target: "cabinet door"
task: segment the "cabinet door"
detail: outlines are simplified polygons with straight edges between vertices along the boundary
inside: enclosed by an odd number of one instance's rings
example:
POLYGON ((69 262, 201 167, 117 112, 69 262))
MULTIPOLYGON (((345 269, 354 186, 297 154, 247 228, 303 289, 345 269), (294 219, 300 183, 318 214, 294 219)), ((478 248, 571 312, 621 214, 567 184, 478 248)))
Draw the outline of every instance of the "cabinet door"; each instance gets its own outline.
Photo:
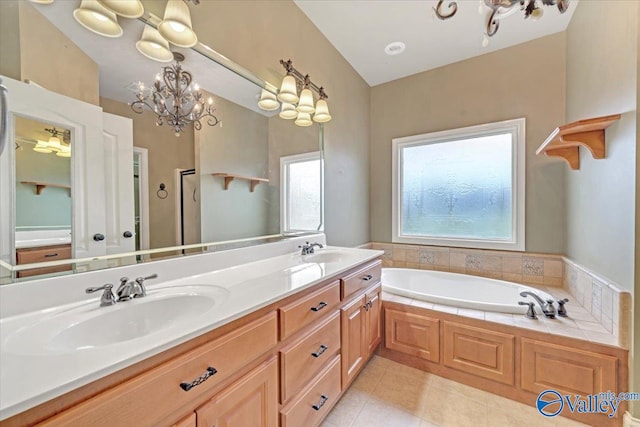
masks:
POLYGON ((254 369, 232 384, 206 404, 196 410, 198 427, 277 427, 278 419, 278 403, 277 399, 278 393, 277 358, 274 356, 268 361, 254 369))
POLYGON ((195 411, 172 426, 170 427, 196 427, 196 415, 195 411))
POLYGON ((367 344, 365 340, 365 312, 364 308, 365 300, 365 295, 355 300, 351 303, 343 308, 341 314, 342 340, 342 388, 345 389, 358 373, 364 364, 367 348, 367 344))
POLYGON ((381 306, 380 289, 379 287, 367 294, 366 301, 367 308, 366 311, 366 328, 367 356, 373 353, 381 340, 381 306))

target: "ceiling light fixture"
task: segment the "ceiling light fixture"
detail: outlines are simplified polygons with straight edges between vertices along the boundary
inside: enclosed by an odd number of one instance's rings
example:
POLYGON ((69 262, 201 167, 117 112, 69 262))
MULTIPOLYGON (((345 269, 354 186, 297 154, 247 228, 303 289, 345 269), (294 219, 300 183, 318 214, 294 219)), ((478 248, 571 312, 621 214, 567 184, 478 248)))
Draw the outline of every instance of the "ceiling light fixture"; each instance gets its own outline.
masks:
MULTIPOLYGON (((540 6, 557 6, 560 13, 564 13, 568 10, 569 4, 569 0, 479 0, 482 9, 482 3, 490 9, 487 14, 486 32, 483 42, 483 46, 488 45, 488 37, 495 35, 499 28, 499 23, 501 19, 509 15, 515 11, 515 6, 520 6, 520 10, 524 11, 524 19, 531 17, 534 21, 538 19, 542 16, 543 12, 540 6)), ((458 6, 456 1, 450 1, 446 6, 451 10, 448 13, 443 11, 442 7, 445 1, 439 0, 437 6, 433 9, 437 17, 441 20, 445 20, 454 16, 457 12, 458 6)))
POLYGON ((391 56, 400 54, 404 52, 406 48, 406 45, 402 42, 392 42, 386 46, 384 50, 387 55, 391 55, 391 56))
POLYGON ((74 10, 73 15, 77 22, 87 29, 95 33, 106 37, 115 38, 122 36, 123 30, 119 24, 115 13, 108 9, 96 0, 82 0, 80 7, 74 10))
POLYGON ((294 68, 291 59, 286 61, 280 60, 287 73, 283 79, 280 89, 276 97, 271 98, 272 94, 268 91, 263 89, 261 99, 258 105, 265 110, 274 110, 278 108, 277 100, 281 102, 281 109, 279 116, 284 119, 296 119, 295 124, 299 126, 309 126, 313 124, 313 121, 320 123, 328 122, 332 118, 329 112, 327 101, 328 96, 323 87, 319 87, 312 82, 308 74, 304 75, 294 68), (271 103, 264 105, 263 97, 268 96, 271 103), (317 93, 319 98, 315 106, 313 92, 317 93), (313 113, 313 119, 310 117, 313 113))
POLYGON ((53 129, 45 128, 46 131, 52 134, 48 141, 38 140, 33 150, 40 153, 55 153, 56 156, 68 158, 71 156, 71 150, 70 143, 65 143, 64 141, 70 138, 70 131, 59 131, 54 127, 53 129), (60 138, 62 135, 62 141, 60 138))
POLYGON ((169 47, 169 42, 164 39, 157 30, 152 27, 145 25, 141 39, 135 44, 138 51, 148 58, 161 62, 171 62, 173 59, 173 54, 169 47))
POLYGON ((156 113, 157 117, 156 123, 159 127, 165 122, 173 128, 175 135, 179 136, 186 126, 193 123, 194 128, 199 131, 202 127, 201 120, 206 119, 206 123, 212 127, 221 122, 214 114, 215 110, 212 96, 205 102, 197 84, 193 81, 192 74, 182 69, 181 63, 186 58, 181 54, 174 51, 175 64, 163 67, 163 71, 156 76, 156 80, 151 88, 147 88, 143 83, 139 83, 135 101, 130 104, 133 111, 142 114, 145 106, 156 113))
POLYGON ((29 0, 33 3, 42 4, 52 4, 54 0, 29 0))

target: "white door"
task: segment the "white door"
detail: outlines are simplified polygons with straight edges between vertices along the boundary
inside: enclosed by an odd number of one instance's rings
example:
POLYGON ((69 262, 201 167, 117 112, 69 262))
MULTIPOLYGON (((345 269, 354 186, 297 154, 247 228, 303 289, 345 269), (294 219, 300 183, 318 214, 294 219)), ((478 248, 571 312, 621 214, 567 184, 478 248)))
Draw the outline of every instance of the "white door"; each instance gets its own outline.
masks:
POLYGON ((31 85, 2 76, 3 85, 7 87, 7 108, 9 115, 7 130, 7 146, 0 157, 0 259, 15 266, 15 153, 12 148, 15 137, 15 117, 20 116, 40 121, 71 130, 71 166, 72 222, 72 253, 74 258, 94 257, 106 254, 106 241, 99 237, 105 234, 104 163, 103 139, 102 134, 103 125, 102 108, 31 85))
POLYGON ((105 177, 106 240, 107 254, 114 254, 135 251, 135 222, 133 164, 133 124, 131 119, 103 112, 103 122, 105 177))

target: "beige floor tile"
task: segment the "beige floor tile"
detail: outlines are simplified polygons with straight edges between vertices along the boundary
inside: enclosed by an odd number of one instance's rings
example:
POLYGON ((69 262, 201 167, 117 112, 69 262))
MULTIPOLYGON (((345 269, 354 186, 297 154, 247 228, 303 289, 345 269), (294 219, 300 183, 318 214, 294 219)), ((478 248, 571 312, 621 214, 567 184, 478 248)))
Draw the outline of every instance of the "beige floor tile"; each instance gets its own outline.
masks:
POLYGON ((327 416, 326 421, 336 426, 341 427, 349 426, 354 422, 361 411, 370 398, 369 394, 362 392, 351 387, 343 396, 327 416))
POLYGON ((437 424, 433 423, 426 420, 421 420, 420 427, 441 427, 437 424))
POLYGON ((372 399, 363 407, 360 413, 351 427, 420 427, 421 419, 383 401, 372 399))
POLYGON ((457 393, 451 392, 444 392, 433 388, 429 393, 425 409, 422 414, 422 419, 432 423, 446 427, 465 427, 469 426, 480 427, 488 427, 488 410, 487 405, 475 401, 471 399, 461 399, 457 393))
MULTIPOLYGON (((380 362, 373 358, 365 367, 352 384, 351 388, 362 391, 367 393, 371 393, 383 375, 387 368, 387 364, 380 362)), ((382 358, 377 359, 386 360, 382 358)))
POLYGON ((372 397, 394 407, 401 409, 417 417, 421 416, 426 404, 429 387, 423 376, 410 376, 395 372, 389 368, 384 374, 371 393, 372 397))
POLYGON ((321 427, 347 427, 349 426, 341 425, 337 425, 332 423, 325 420, 320 426, 321 427))
POLYGON ((588 425, 586 424, 581 423, 568 418, 560 416, 554 418, 556 427, 588 427, 588 425))

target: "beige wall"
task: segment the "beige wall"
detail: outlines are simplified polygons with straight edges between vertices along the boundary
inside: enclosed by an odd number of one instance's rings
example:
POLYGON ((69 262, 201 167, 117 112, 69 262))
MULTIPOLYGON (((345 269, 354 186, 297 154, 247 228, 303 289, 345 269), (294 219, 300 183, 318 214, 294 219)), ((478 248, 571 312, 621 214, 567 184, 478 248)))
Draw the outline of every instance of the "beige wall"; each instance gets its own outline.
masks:
POLYGON ((224 190, 224 180, 219 177, 212 177, 212 173, 230 173, 244 176, 264 178, 268 178, 268 118, 255 112, 219 97, 215 97, 216 115, 222 119, 223 126, 210 127, 205 125, 200 131, 195 132, 197 171, 200 175, 201 211, 201 236, 203 242, 222 241, 268 234, 269 212, 271 183, 260 183, 252 194, 249 181, 235 180, 230 183, 228 190, 224 190))
POLYGON ((19 2, 15 1, 0 1, 0 74, 7 76, 16 80, 20 80, 20 42, 19 19, 19 2))
POLYGON ((578 171, 565 170, 567 219, 566 228, 566 253, 570 258, 612 280, 628 290, 633 290, 634 264, 635 187, 633 178, 635 171, 636 127, 637 28, 637 2, 617 1, 613 8, 610 2, 581 2, 576 10, 567 32, 567 122, 621 112, 623 118, 606 131, 606 160, 594 160, 586 150, 581 150, 581 167, 578 171))
MULTIPOLYGON (((326 125, 325 139, 326 153, 326 182, 325 192, 326 232, 329 244, 350 246, 369 242, 369 87, 363 80, 292 1, 235 1, 202 1, 198 7, 191 7, 193 22, 200 40, 265 80, 278 84, 285 73, 278 60, 291 58, 299 70, 310 75, 313 81, 325 86, 333 120, 326 125)), ((161 6, 144 1, 145 6, 156 13, 162 13, 161 6)))
POLYGON ((175 225, 176 219, 175 197, 177 191, 174 178, 175 169, 191 169, 195 168, 194 132, 192 127, 187 127, 180 137, 176 137, 171 129, 167 125, 155 126, 156 115, 147 110, 141 114, 134 113, 127 104, 105 98, 100 98, 100 104, 105 112, 131 118, 133 122, 133 134, 134 146, 148 149, 149 193, 149 200, 150 244, 151 248, 174 246, 177 238, 175 225), (159 199, 156 194, 160 183, 165 183, 168 194, 167 199, 159 199))
POLYGON ((373 87, 371 91, 371 241, 390 242, 392 233, 391 190, 391 140, 394 138, 522 117, 526 117, 526 250, 532 252, 561 253, 563 248, 563 164, 535 154, 537 148, 555 127, 564 123, 565 105, 565 34, 559 33, 523 44, 373 87))

